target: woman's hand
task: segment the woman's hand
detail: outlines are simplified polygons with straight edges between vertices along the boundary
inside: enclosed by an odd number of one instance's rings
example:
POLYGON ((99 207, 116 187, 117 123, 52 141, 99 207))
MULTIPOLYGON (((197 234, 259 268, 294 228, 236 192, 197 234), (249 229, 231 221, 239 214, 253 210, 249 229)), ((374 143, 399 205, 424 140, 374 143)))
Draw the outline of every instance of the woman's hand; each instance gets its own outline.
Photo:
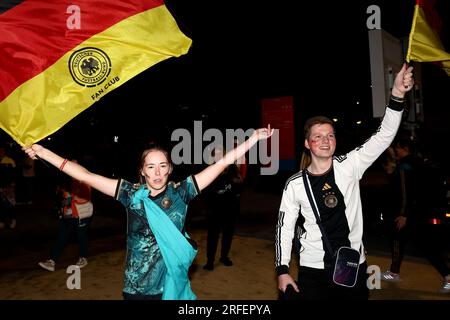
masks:
POLYGON ((406 63, 404 63, 402 68, 397 75, 394 81, 394 84, 392 90, 392 95, 397 96, 395 97, 403 98, 406 92, 410 91, 412 88, 414 84, 413 73, 412 74, 413 67, 407 67, 406 63))
POLYGON ((298 292, 299 292, 298 286, 297 285, 293 279, 289 274, 284 274, 279 276, 278 277, 278 289, 282 291, 284 293, 286 290, 288 285, 292 285, 295 291, 298 292))
POLYGON ((31 158, 35 160, 37 159, 44 149, 45 148, 38 144, 33 144, 32 146, 28 147, 23 147, 22 150, 31 158))
POLYGON ((273 135, 274 129, 272 129, 271 130, 270 125, 269 123, 267 128, 261 128, 256 130, 253 134, 259 140, 267 139, 273 135))

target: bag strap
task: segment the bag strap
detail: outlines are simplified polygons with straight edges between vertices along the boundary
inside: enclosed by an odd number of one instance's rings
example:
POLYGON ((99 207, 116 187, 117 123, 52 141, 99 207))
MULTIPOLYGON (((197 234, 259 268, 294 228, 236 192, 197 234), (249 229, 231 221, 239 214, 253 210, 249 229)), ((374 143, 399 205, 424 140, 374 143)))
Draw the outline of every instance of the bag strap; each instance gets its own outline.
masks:
POLYGON ((314 199, 312 194, 309 180, 307 176, 307 171, 305 168, 302 172, 302 176, 306 192, 313 211, 316 218, 316 222, 321 232, 326 246, 331 256, 334 256, 335 254, 334 250, 333 250, 323 227, 322 222, 319 215, 319 211, 316 203, 314 199))

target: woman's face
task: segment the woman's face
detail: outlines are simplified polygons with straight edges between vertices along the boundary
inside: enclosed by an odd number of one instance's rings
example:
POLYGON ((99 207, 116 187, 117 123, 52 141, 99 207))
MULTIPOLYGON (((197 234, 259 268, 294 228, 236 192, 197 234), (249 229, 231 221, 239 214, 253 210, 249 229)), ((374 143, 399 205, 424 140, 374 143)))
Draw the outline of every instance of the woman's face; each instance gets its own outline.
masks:
POLYGON ((150 151, 145 158, 143 166, 141 170, 141 174, 145 179, 147 185, 153 197, 165 190, 168 181, 168 177, 170 174, 172 169, 170 164, 164 153, 160 151, 154 150, 156 151, 150 151))
POLYGON ((329 124, 317 124, 312 126, 310 135, 306 141, 305 139, 305 147, 310 149, 312 157, 323 158, 328 158, 332 157, 335 151, 336 147, 336 140, 333 127, 329 124))

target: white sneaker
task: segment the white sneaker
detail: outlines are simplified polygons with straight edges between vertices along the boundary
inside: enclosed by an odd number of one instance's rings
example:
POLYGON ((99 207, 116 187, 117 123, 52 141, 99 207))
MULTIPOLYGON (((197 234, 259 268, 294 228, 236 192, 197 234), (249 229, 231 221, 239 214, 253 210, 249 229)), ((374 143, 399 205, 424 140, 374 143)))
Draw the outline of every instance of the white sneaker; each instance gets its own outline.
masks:
POLYGON ((55 262, 52 260, 50 259, 43 262, 39 262, 39 266, 40 266, 45 269, 52 272, 55 271, 55 262))
POLYGON ((86 258, 82 257, 81 256, 76 264, 76 266, 79 266, 77 267, 82 268, 88 264, 88 262, 86 258))
POLYGON ((391 282, 397 282, 401 281, 400 275, 392 272, 388 270, 388 271, 381 273, 381 280, 391 282))

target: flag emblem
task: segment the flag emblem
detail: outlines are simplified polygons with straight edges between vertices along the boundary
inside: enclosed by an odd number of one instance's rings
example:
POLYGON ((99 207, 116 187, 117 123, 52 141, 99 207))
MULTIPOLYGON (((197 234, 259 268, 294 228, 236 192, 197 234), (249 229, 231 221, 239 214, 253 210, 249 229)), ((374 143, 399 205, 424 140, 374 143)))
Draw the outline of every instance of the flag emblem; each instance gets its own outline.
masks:
POLYGON ((87 47, 78 50, 72 53, 69 59, 69 69, 74 81, 80 85, 86 87, 94 87, 100 84, 108 77, 111 70, 111 60, 105 52, 98 48, 91 47, 87 47))

